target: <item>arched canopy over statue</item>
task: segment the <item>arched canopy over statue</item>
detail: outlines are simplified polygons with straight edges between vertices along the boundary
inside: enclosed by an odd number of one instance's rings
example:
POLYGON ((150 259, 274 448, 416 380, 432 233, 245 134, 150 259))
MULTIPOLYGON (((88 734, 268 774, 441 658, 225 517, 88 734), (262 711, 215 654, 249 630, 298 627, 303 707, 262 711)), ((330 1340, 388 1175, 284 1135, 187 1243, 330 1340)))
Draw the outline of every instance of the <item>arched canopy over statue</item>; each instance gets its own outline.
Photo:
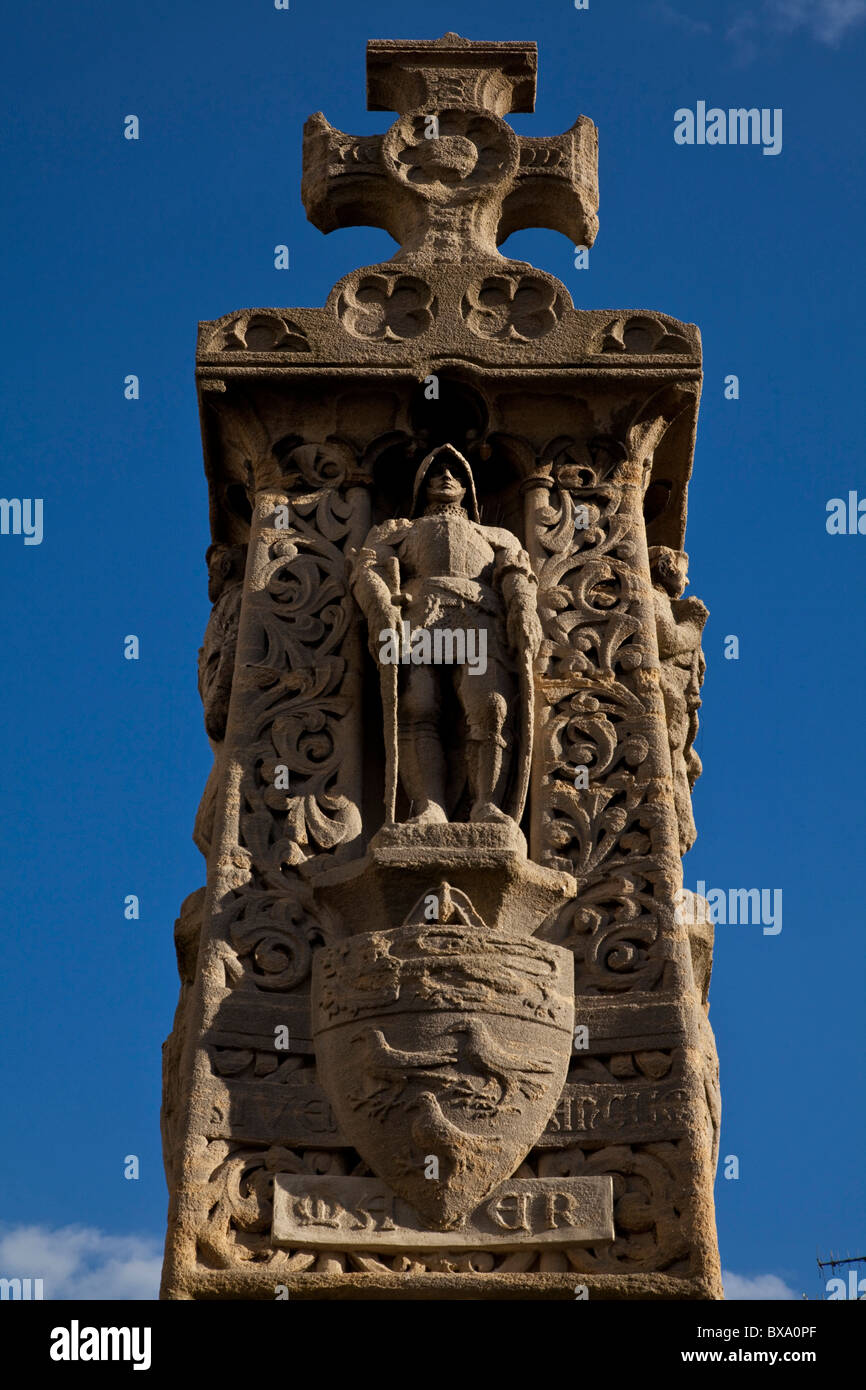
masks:
POLYGON ((370 650, 380 670, 386 745, 386 819, 394 822, 398 776, 410 805, 410 820, 415 823, 444 823, 453 818, 457 799, 447 788, 468 784, 472 821, 521 820, 528 786, 533 724, 533 663, 542 639, 536 601, 536 582, 527 554, 511 531, 481 524, 471 467, 457 449, 447 443, 428 454, 417 471, 410 517, 393 519, 372 528, 353 565, 352 589, 368 623, 370 650), (448 717, 450 687, 456 699, 464 727, 462 740, 448 717))

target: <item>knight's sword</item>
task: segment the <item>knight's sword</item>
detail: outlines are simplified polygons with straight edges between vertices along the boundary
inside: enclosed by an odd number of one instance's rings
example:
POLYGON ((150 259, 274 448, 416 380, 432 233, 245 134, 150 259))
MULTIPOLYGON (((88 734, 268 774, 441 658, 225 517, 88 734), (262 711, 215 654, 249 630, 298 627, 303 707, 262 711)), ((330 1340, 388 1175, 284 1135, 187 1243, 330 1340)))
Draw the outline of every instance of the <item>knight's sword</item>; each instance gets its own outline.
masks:
MULTIPOLYGON (((385 753, 385 809, 386 823, 393 824, 395 820, 398 772, 398 666, 396 662, 380 664, 380 686, 383 711, 385 753)), ((386 581, 397 608, 400 591, 399 563, 396 557, 390 557, 386 562, 386 581)), ((398 650, 402 637, 402 630, 397 634, 398 650)))

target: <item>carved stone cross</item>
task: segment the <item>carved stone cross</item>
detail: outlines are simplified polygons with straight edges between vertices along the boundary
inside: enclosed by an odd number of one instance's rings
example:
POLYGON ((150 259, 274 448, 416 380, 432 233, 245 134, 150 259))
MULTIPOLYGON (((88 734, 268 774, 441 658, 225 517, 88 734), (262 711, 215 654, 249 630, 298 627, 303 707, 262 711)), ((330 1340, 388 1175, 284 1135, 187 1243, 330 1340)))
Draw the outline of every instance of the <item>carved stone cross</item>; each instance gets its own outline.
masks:
POLYGON ((502 118, 506 112, 534 110, 536 57, 535 43, 491 44, 466 40, 451 32, 434 41, 371 41, 367 48, 368 110, 397 110, 399 119, 381 136, 351 136, 333 128, 321 112, 314 115, 305 124, 302 196, 309 220, 324 232, 359 224, 383 227, 400 243, 394 262, 424 264, 502 260, 496 247, 514 231, 541 226, 560 231, 578 245, 591 246, 597 231, 597 130, 592 121, 581 115, 570 129, 557 137, 518 137, 502 118))

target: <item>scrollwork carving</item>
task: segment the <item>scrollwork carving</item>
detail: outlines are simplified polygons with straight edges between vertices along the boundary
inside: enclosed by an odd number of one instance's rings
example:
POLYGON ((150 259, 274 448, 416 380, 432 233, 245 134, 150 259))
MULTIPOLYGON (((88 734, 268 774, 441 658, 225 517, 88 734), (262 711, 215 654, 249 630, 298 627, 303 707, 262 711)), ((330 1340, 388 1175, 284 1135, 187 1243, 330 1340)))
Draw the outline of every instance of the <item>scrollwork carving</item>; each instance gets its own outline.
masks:
POLYGON ((271 1228, 273 1212, 273 1180, 276 1173, 344 1173, 345 1165, 340 1154, 309 1151, 297 1153, 279 1146, 266 1148, 242 1147, 218 1140, 210 1142, 199 1160, 200 1180, 208 1186, 207 1217, 197 1239, 197 1254, 201 1265, 213 1269, 237 1268, 252 1263, 265 1267, 276 1276, 333 1268, 333 1260, 341 1261, 343 1257, 303 1250, 293 1251, 274 1249, 271 1242, 271 1228))
POLYGON ((292 875, 285 873, 315 856, 347 845, 360 833, 360 816, 355 800, 340 786, 347 758, 344 721, 353 709, 352 676, 343 647, 350 629, 351 601, 347 591, 344 548, 353 526, 354 506, 334 485, 343 479, 351 458, 344 446, 302 445, 294 448, 281 465, 285 481, 299 490, 289 492, 290 526, 268 528, 262 532, 259 587, 254 597, 255 620, 244 657, 247 680, 245 721, 251 753, 242 782, 241 844, 252 852, 261 880, 274 889, 292 875))
POLYGON ((290 991, 308 980, 312 959, 312 948, 330 938, 319 915, 314 913, 310 891, 304 884, 294 881, 289 890, 278 893, 258 890, 244 891, 224 911, 222 925, 244 966, 245 977, 259 990, 274 992, 290 991))
POLYGON ((544 620, 548 667, 543 722, 546 778, 536 819, 545 863, 574 872, 579 886, 576 902, 562 912, 550 935, 575 950, 577 989, 592 993, 658 989, 669 977, 669 950, 664 943, 673 925, 672 894, 679 878, 679 858, 672 834, 672 805, 662 791, 670 776, 664 728, 664 711, 655 674, 659 664, 652 626, 652 596, 636 488, 624 486, 637 470, 625 447, 611 437, 596 436, 583 450, 572 441, 557 440, 547 452, 555 487, 535 511, 539 604, 544 620))
POLYGON ((676 1198, 687 1183, 687 1160, 680 1144, 664 1142, 639 1146, 613 1145, 593 1151, 575 1148, 541 1154, 538 1160, 539 1177, 613 1174, 615 1238, 612 1244, 588 1249, 570 1248, 566 1254, 572 1268, 585 1273, 664 1271, 680 1275, 688 1272, 689 1241, 676 1198))

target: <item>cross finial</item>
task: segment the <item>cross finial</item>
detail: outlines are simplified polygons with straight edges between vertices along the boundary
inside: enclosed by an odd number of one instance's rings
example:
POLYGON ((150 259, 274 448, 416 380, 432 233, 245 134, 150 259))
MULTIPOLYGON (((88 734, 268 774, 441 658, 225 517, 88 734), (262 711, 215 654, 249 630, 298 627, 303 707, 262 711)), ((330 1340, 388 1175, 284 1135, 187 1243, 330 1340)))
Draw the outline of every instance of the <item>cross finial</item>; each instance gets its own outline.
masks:
POLYGON ((553 138, 518 137, 502 118, 507 112, 534 110, 536 44, 474 42, 451 33, 432 41, 370 41, 367 51, 368 109, 397 111, 398 119, 383 136, 351 136, 334 129, 319 112, 305 125, 302 197, 309 219, 324 232, 343 226, 370 225, 386 228, 401 246, 393 261, 423 265, 444 262, 502 262, 496 246, 515 230, 539 225, 560 231, 580 245, 591 246, 597 230, 597 132, 593 123, 581 115, 571 129, 553 138))

